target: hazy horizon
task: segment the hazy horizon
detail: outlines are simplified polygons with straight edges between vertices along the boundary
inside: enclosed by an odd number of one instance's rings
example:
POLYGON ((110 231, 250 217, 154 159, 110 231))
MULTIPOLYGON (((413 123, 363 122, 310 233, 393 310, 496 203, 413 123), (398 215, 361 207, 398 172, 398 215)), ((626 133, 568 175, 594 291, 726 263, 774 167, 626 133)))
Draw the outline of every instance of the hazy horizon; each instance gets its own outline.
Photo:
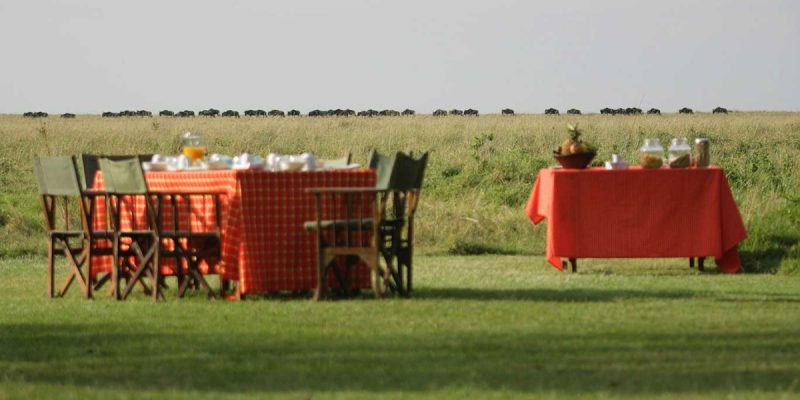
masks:
POLYGON ((629 0, 541 2, 537 1, 411 1, 399 3, 360 0, 291 2, 257 1, 144 1, 133 3, 87 0, 74 2, 5 0, 0 5, 0 43, 4 52, 0 68, 0 114, 19 114, 29 111, 86 114, 126 110, 194 110, 298 109, 305 114, 312 109, 413 109, 424 115, 436 109, 473 108, 484 114, 498 113, 505 107, 520 113, 541 113, 546 108, 577 109, 590 114, 606 107, 658 108, 667 113, 685 107, 707 112, 718 106, 740 111, 800 111, 800 2, 785 0, 634 1, 629 0))

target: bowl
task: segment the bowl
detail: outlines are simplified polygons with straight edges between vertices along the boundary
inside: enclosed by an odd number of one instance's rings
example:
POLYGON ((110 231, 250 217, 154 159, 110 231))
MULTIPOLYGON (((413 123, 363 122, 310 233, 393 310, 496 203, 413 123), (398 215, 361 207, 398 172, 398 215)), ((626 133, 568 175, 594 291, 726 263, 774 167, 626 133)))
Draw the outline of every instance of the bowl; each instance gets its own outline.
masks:
POLYGON ((585 169, 592 161, 596 155, 596 153, 590 153, 585 153, 576 154, 568 155, 558 155, 554 154, 554 157, 559 164, 566 169, 585 169))

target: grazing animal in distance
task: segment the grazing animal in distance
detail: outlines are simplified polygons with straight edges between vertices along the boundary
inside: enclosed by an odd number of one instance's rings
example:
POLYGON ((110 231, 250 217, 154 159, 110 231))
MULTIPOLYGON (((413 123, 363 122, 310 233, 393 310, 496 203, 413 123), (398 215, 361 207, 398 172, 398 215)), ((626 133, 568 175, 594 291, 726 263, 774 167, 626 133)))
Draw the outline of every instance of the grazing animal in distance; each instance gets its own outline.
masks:
POLYGON ((661 113, 660 109, 652 108, 646 112, 648 113, 646 114, 656 115, 660 115, 661 113))
POLYGON ((515 115, 514 110, 509 108, 504 108, 506 109, 502 109, 501 112, 502 115, 515 115))
POLYGON ((285 114, 282 110, 272 109, 274 110, 270 110, 267 114, 269 116, 280 117, 284 117, 285 115, 285 114))
POLYGON ((175 113, 169 110, 163 110, 159 112, 159 116, 175 116, 175 113))
POLYGON ((727 114, 728 112, 728 110, 722 107, 717 107, 713 109, 712 113, 715 114, 727 114))
POLYGON ((572 109, 567 110, 567 114, 576 115, 580 115, 581 113, 581 111, 577 109, 572 108, 572 109))
POLYGON ((463 115, 463 111, 458 109, 453 109, 449 111, 450 116, 451 115, 456 115, 460 116, 463 115))
POLYGON ((468 109, 464 111, 464 115, 473 116, 479 116, 479 114, 478 110, 472 109, 468 109))
POLYGON ((445 116, 448 114, 447 111, 440 109, 438 109, 434 111, 432 115, 435 116, 445 116))
POLYGON ((693 114, 693 110, 687 107, 686 107, 679 109, 679 114, 693 114))
POLYGON ((415 115, 415 111, 410 109, 405 109, 402 113, 403 116, 411 116, 415 115))
POLYGON ((65 113, 60 116, 63 118, 75 118, 76 116, 75 114, 71 113, 65 113))
POLYGON ((240 115, 238 111, 232 110, 227 110, 221 113, 222 118, 223 117, 233 117, 240 118, 240 115))
POLYGON ((301 112, 299 110, 293 109, 287 112, 289 113, 286 113, 290 116, 300 116, 301 114, 301 112))
POLYGON ((547 115, 558 115, 560 111, 554 108, 547 108, 544 113, 547 115))
POLYGON ((606 107, 602 109, 601 108, 600 113, 602 115, 612 115, 615 113, 613 109, 606 107))

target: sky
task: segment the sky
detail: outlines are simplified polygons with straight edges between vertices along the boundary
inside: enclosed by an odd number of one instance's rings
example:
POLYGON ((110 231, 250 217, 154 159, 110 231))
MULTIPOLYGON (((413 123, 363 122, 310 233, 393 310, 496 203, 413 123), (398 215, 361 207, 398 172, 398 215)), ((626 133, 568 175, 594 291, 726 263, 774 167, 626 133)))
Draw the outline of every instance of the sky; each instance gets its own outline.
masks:
POLYGON ((484 114, 511 108, 517 112, 540 113, 547 107, 597 112, 604 107, 655 107, 670 113, 684 106, 705 112, 719 106, 734 110, 800 111, 800 0, 600 0, 524 1, 502 0, 421 1, 313 0, 302 1, 208 0, 61 0, 0 0, 0 114, 31 111, 86 113, 127 110, 276 109, 309 111, 313 109, 413 109, 422 114, 438 109, 473 108, 484 114))

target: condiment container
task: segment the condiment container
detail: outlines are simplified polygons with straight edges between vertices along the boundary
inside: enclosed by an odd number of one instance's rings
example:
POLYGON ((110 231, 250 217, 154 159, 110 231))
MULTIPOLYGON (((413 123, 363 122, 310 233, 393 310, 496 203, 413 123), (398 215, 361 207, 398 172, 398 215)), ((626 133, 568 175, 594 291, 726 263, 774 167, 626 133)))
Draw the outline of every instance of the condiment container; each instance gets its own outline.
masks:
POLYGON ((686 168, 690 166, 691 160, 691 150, 687 138, 673 138, 671 141, 668 152, 668 160, 670 168, 686 168))
POLYGON ((658 139, 654 138, 645 139, 644 143, 640 149, 640 156, 639 154, 640 165, 644 168, 660 168, 663 164, 663 160, 664 150, 658 139))
POLYGON ((696 138, 694 145, 693 164, 697 167, 703 168, 704 167, 708 167, 710 164, 710 149, 709 147, 710 143, 709 139, 705 138, 696 138))

